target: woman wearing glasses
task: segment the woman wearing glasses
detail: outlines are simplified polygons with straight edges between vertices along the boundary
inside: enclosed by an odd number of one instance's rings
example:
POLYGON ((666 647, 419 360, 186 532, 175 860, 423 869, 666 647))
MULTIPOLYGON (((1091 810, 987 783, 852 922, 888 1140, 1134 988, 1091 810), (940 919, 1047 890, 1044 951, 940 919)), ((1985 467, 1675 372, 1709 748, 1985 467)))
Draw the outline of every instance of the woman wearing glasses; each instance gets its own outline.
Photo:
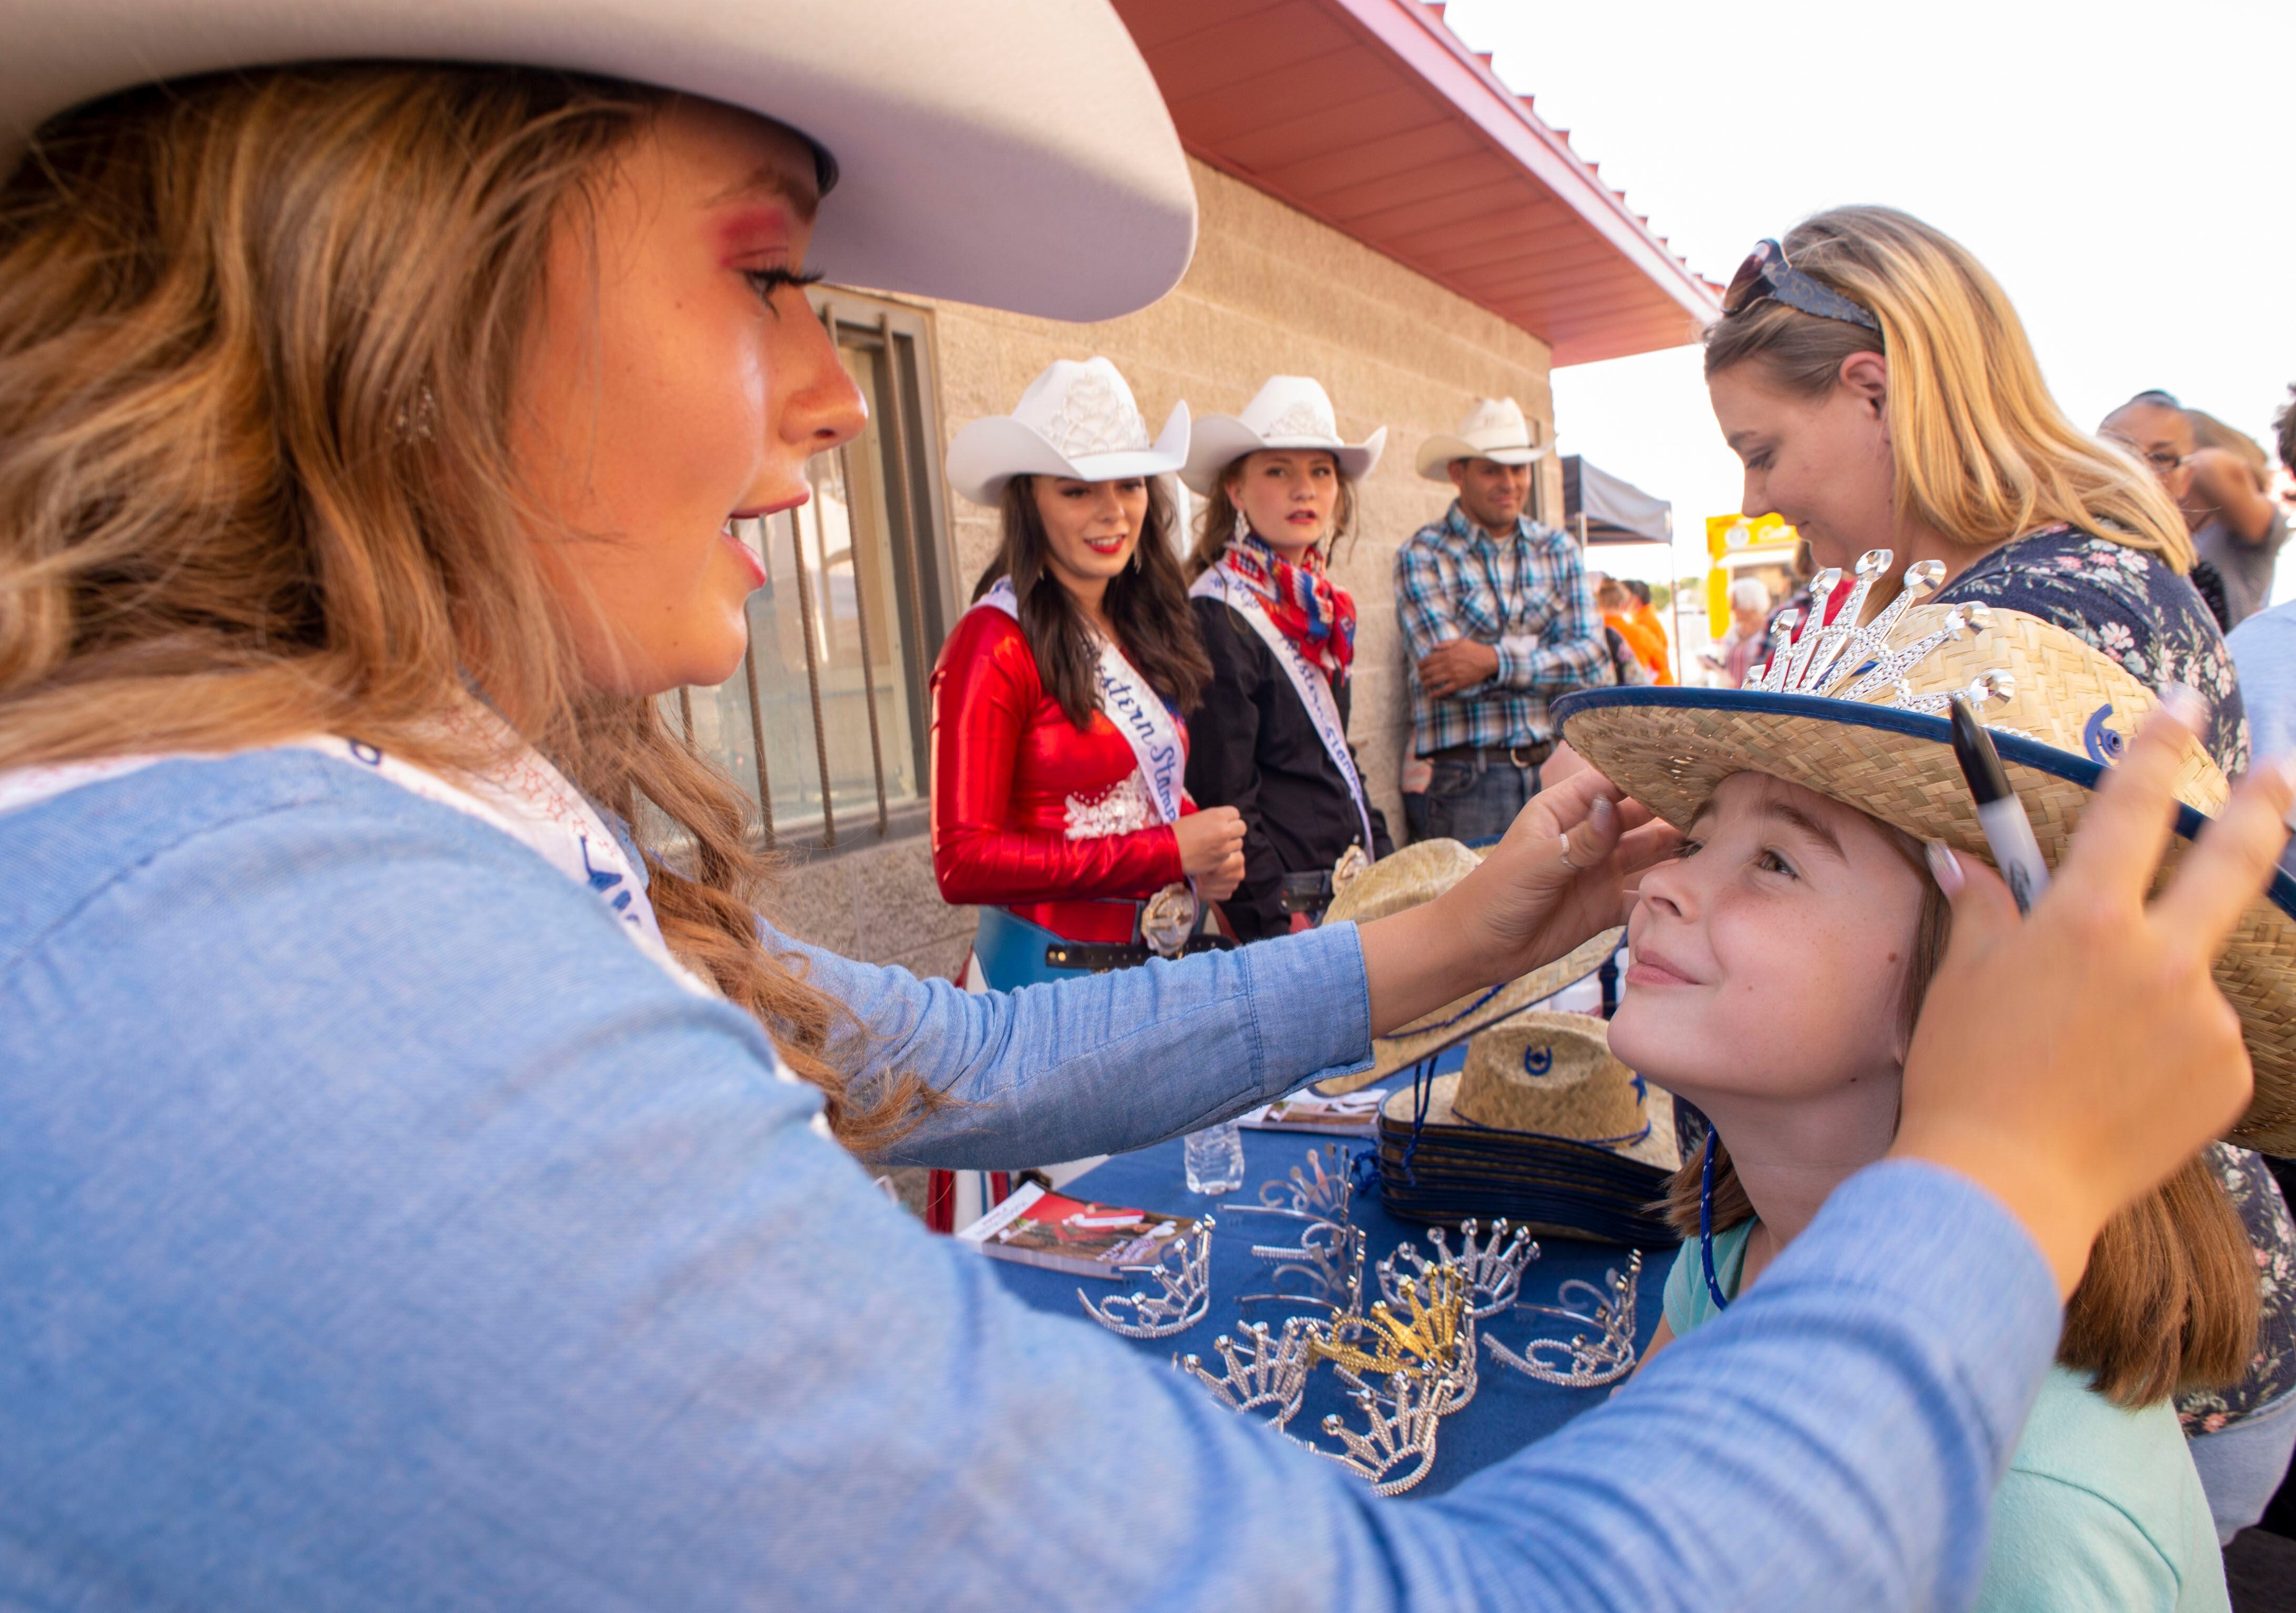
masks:
MULTIPOLYGON (((1868 550, 1892 550, 1895 566, 1934 559, 1946 569, 1937 602, 1985 602, 2038 616, 2071 632, 2150 684, 2184 684, 2209 703, 2202 741, 2228 777, 2248 769, 2250 743, 2233 668, 2213 616, 2186 577, 2195 556, 2185 520, 2144 466, 2074 428, 2050 396, 2014 308, 1988 271, 1957 242, 1903 212, 1861 206, 1822 212, 1749 255, 1724 294, 1725 316, 1708 333, 1704 369, 1718 423, 1745 466, 1744 511, 1783 515, 1811 545, 1818 566, 1850 569, 1868 550)), ((2223 1536, 2257 1519, 2296 1447, 2296 1228, 2262 1159, 2246 1151, 2219 1147, 2215 1159, 2257 1249, 2264 1304, 2251 1373, 2233 1390, 2190 1395, 2178 1403, 2223 1536)), ((2092 750, 2099 763, 2117 758, 2124 741, 2107 721, 2099 723, 2092 750)), ((1890 596, 1879 587, 1869 598, 1877 611, 1890 596)))

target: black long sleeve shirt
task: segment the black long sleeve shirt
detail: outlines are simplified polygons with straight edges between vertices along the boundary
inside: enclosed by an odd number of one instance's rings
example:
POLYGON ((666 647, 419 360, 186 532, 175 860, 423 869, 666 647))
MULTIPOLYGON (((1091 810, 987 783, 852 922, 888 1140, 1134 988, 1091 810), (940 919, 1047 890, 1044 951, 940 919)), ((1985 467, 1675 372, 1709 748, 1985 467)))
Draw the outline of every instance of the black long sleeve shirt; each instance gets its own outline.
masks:
MULTIPOLYGON (((1238 937, 1246 942, 1288 931, 1291 919, 1281 907, 1281 879, 1285 872, 1327 872, 1364 831, 1348 786, 1283 667, 1245 618, 1222 600, 1197 597, 1190 600, 1215 674, 1200 707, 1187 716, 1190 747, 1185 779, 1188 790, 1200 806, 1232 805, 1242 815, 1246 826, 1244 880, 1222 906, 1238 937)), ((1393 849, 1383 816, 1374 806, 1369 811, 1374 859, 1393 849)), ((1343 681, 1333 691, 1343 726, 1350 712, 1350 689, 1343 681)))

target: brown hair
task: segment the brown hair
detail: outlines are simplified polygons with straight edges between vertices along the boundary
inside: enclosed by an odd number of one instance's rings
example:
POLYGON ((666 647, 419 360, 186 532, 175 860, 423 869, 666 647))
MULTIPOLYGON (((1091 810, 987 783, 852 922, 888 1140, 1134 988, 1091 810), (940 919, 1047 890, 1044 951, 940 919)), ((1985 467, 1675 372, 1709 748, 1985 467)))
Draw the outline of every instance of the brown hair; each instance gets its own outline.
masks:
POLYGON ((859 1101, 824 1056, 838 1006, 758 946, 754 911, 768 870, 748 839, 748 802, 662 725, 652 700, 597 694, 579 676, 567 612, 538 571, 536 533, 552 527, 522 492, 511 450, 514 395, 555 230, 586 225, 597 185, 668 98, 651 89, 537 70, 342 64, 219 75, 119 94, 52 119, 0 189, 0 767, 141 751, 235 751, 319 732, 351 734, 447 773, 466 774, 502 759, 439 722, 480 687, 580 789, 638 830, 648 801, 691 842, 675 868, 648 848, 653 906, 672 952, 763 1021, 793 1069, 825 1092, 829 1122, 849 1147, 881 1148, 936 1100, 910 1077, 859 1101))
POLYGON ((2276 436, 2276 446, 2281 463, 2292 476, 2296 476, 2296 384, 2291 384, 2289 399, 2276 415, 2274 421, 2276 436))
MULTIPOLYGON (((1160 695, 1185 715, 1195 708, 1212 670, 1198 633, 1170 537, 1174 517, 1160 478, 1146 478, 1147 512, 1130 563, 1108 584, 1102 603, 1127 658, 1160 695)), ((1048 540, 1035 498, 1035 477, 1017 474, 1007 483, 1001 504, 1003 542, 998 553, 977 580, 972 597, 979 601, 1000 577, 1011 576, 1019 604, 1019 625, 1027 639, 1046 690, 1079 732, 1088 727, 1100 705, 1095 672, 1099 652, 1093 631, 1064 587, 1048 571, 1046 555, 1048 540)))
MULTIPOLYGON (((2204 1151, 2189 1159, 2159 1188, 2114 1216, 2099 1234, 2080 1283, 2068 1301, 2056 1360, 2064 1366, 2090 1372, 2097 1392, 2124 1408, 2145 1405, 2188 1389, 2234 1383, 2245 1372, 2257 1324, 2259 1299, 2253 1249, 2204 1151)), ((1951 910, 1927 868, 1919 843, 1894 827, 1872 820, 1917 870, 1924 886, 1898 1010, 1899 1036, 1907 1042, 1950 934, 1951 910)), ((1699 1238, 1703 1157, 1686 1158, 1675 1174, 1661 1208, 1670 1226, 1687 1241, 1699 1238)), ((1753 1219, 1755 1211, 1719 1138, 1716 1138, 1712 1225, 1716 1232, 1753 1219)))
MULTIPOLYGON (((1231 463, 1213 483, 1197 522, 1197 536, 1186 562, 1185 576, 1191 583, 1218 563, 1234 536, 1240 515, 1227 485, 1231 478, 1240 475, 1248 454, 1231 463)), ((1325 565, 1335 564, 1340 545, 1351 534, 1357 507, 1355 479, 1340 471, 1340 493, 1334 507, 1332 532, 1322 546, 1325 565)), ((1336 472, 1339 462, 1334 454, 1332 458, 1336 472)))
POLYGON ((2227 450, 2244 464, 2259 493, 2269 487, 2271 462, 2262 446, 2248 435, 2202 410, 2187 408, 2184 412, 2190 423, 2198 446, 2227 450))
POLYGON ((1982 265, 1956 241, 1906 213, 1872 206, 1833 209, 1803 221, 1782 242, 1791 266, 1874 313, 1882 331, 1797 310, 1770 297, 1747 302, 1708 329, 1703 369, 1708 379, 1756 357, 1776 385, 1799 397, 1824 397, 1838 383, 1842 362, 1860 352, 1883 353, 1890 367, 1888 428, 1894 464, 1893 504, 1956 542, 1988 550, 2048 522, 2065 522, 2156 556, 2181 576, 2195 559, 2186 526, 2154 478, 2132 457, 2077 430, 2052 398, 2014 307, 1982 265))

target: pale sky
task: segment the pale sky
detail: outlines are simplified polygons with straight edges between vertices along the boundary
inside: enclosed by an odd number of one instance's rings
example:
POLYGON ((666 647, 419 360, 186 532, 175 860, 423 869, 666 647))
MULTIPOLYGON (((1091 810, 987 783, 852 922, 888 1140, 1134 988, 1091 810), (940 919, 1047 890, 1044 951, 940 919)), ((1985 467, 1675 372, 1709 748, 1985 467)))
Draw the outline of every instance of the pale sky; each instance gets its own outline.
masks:
MULTIPOLYGON (((1917 7, 1781 0, 1734 8, 1664 1, 1453 0, 1446 21, 1587 159, 1708 279, 1724 282, 1754 242, 1830 204, 1877 201, 1906 209, 1956 236, 1985 263, 2015 301, 2054 395, 2076 423, 2089 428, 2136 390, 2159 387, 2270 444, 2269 420, 2296 378, 2296 0, 2191 0, 2175 6, 1936 0, 1917 7)), ((1703 517, 1736 510, 1741 478, 1709 412, 1695 347, 1554 372, 1559 445, 1673 503, 1681 570, 1703 571, 1703 517)), ((1663 552, 1654 546, 1605 549, 1620 575, 1664 577, 1663 552)), ((2276 598, 2296 597, 2296 543, 2284 552, 2276 598)))

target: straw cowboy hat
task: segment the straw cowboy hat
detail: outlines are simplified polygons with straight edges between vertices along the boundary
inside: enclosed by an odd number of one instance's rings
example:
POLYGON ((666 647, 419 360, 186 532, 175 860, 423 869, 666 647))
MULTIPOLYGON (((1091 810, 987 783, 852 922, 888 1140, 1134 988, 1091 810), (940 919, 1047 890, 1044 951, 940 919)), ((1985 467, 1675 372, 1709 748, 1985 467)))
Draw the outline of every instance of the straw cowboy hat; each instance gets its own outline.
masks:
POLYGON ((166 79, 223 70, 340 60, 499 63, 566 70, 649 84, 759 113, 798 130, 830 155, 842 178, 816 227, 809 259, 837 282, 947 298, 1068 320, 1106 319, 1148 305, 1178 281, 1193 252, 1196 201, 1185 158, 1161 96, 1128 30, 1104 0, 12 0, 0 55, 0 173, 13 167, 37 126, 54 114, 102 95, 166 79))
POLYGON ((1395 1092, 1382 1104, 1379 1125, 1383 1202, 1390 1212, 1412 1219, 1455 1220, 1465 1215, 1502 1216, 1546 1232, 1629 1240, 1666 1236, 1649 1208, 1680 1160, 1671 1095, 1644 1082, 1609 1052, 1606 1023, 1594 1016, 1531 1010, 1479 1032, 1469 1041, 1464 1068, 1395 1092))
POLYGON ((1153 445, 1128 385, 1110 359, 1097 356, 1086 361, 1057 360, 1031 382, 1011 415, 977 419, 960 430, 947 454, 948 481, 962 495, 977 504, 995 504, 1015 474, 1046 474, 1094 482, 1171 473, 1187 460, 1190 438, 1190 415, 1185 403, 1176 404, 1153 445))
POLYGON ((1341 441, 1332 405, 1321 383, 1306 377, 1277 376, 1269 379, 1238 416, 1214 415, 1197 422, 1182 481, 1196 494, 1208 496, 1228 467, 1250 453, 1270 449, 1321 450, 1332 454, 1341 476, 1355 481, 1370 473, 1381 456, 1388 432, 1383 425, 1357 445, 1341 441))
POLYGON ((1505 465, 1526 465, 1544 457, 1552 450, 1536 444, 1535 434, 1514 398, 1480 399, 1463 422, 1456 434, 1431 436, 1420 446, 1416 462, 1418 474, 1428 480, 1448 484, 1448 463, 1458 459, 1488 459, 1505 465))
MULTIPOLYGON (((1456 1000, 1374 1042, 1374 1064, 1370 1070, 1333 1077, 1315 1085, 1315 1092, 1331 1097, 1356 1091, 1437 1054, 1464 1038, 1565 988, 1598 969, 1617 949, 1623 932, 1614 929, 1591 939, 1569 954, 1506 983, 1456 1000)), ((1442 894, 1481 864, 1481 856, 1456 840, 1439 839, 1414 842, 1372 864, 1336 894, 1322 922, 1367 921, 1413 908, 1442 894)))
MULTIPOLYGON (((1813 583, 1812 624, 1824 621, 1835 590, 1847 590, 1832 627, 1803 627, 1742 690, 1661 687, 1588 690, 1561 697, 1554 714, 1571 748, 1659 816, 1683 828, 1722 780, 1740 771, 1771 774, 1826 795, 1915 836, 1991 862, 1972 800, 1952 752, 1947 700, 1956 692, 1969 694, 1989 731, 2048 864, 2059 862, 2095 786, 2159 698, 2110 657, 2041 618, 1984 604, 1925 605, 1943 573, 1934 561, 1908 568, 1905 590, 1869 626, 1854 627, 1871 586, 1889 570, 1888 551, 1863 556, 1855 580, 1829 570, 1813 583)), ((2229 1140, 2276 1154, 2296 1150, 2296 881, 2276 873, 2270 889, 2250 905, 2214 972, 2241 1017, 2257 1080, 2253 1101, 2229 1140)), ((2183 804, 2162 877, 2228 794, 2226 781, 2199 741, 2189 738, 2176 793, 2183 804)))

